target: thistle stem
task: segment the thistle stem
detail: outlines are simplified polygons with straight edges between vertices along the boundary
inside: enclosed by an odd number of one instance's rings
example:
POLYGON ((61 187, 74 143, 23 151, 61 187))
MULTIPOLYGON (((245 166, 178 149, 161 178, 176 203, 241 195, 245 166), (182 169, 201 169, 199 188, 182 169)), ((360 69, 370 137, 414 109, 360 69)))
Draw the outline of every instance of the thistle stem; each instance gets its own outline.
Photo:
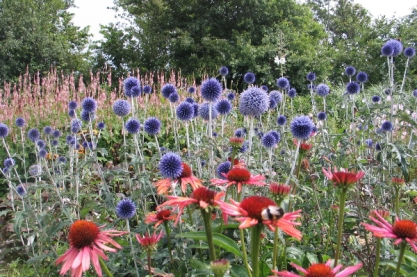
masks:
POLYGON ((132 241, 131 233, 130 228, 129 219, 126 219, 126 225, 129 236, 129 240, 131 251, 133 262, 134 262, 135 270, 137 277, 141 277, 139 275, 139 272, 135 257, 134 249, 132 241))
POLYGON ((406 242, 404 239, 401 243, 400 248, 400 254, 398 260, 396 271, 396 273, 395 277, 399 277, 400 275, 400 270, 401 266, 405 251, 406 247, 406 242))
POLYGON ((339 210, 338 225, 338 229, 337 242, 335 256, 334 262, 334 266, 336 267, 339 259, 340 253, 341 244, 342 236, 343 223, 344 219, 345 201, 347 190, 348 189, 342 189, 340 193, 339 204, 339 210))

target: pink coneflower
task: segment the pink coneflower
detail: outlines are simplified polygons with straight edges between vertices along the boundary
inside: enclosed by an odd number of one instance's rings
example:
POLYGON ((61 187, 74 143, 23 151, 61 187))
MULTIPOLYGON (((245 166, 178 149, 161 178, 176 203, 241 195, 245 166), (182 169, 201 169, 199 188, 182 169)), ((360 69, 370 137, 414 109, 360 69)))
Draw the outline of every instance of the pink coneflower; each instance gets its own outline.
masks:
POLYGON ((57 259, 56 264, 64 263, 60 272, 63 276, 67 271, 71 269, 71 277, 81 277, 83 273, 90 268, 90 263, 91 261, 98 276, 102 277, 102 271, 99 262, 99 257, 108 261, 108 257, 104 254, 103 249, 112 252, 117 252, 117 249, 111 248, 103 244, 108 243, 119 249, 123 248, 118 243, 110 237, 125 235, 128 232, 112 230, 101 230, 105 225, 99 227, 92 222, 81 220, 77 220, 70 226, 69 235, 70 247, 62 256, 57 259))
POLYGON ((288 196, 290 194, 291 190, 291 186, 283 184, 280 184, 272 182, 270 185, 270 193, 275 196, 284 197, 288 196))
POLYGON ((401 186, 405 184, 405 180, 401 178, 395 177, 393 177, 391 181, 393 185, 397 186, 401 186))
MULTIPOLYGON (((300 152, 303 154, 307 153, 312 147, 312 144, 306 143, 302 141, 300 143, 300 152)), ((296 147, 298 145, 298 141, 295 139, 293 139, 293 142, 296 147)))
POLYGON ((185 193, 187 188, 187 184, 190 184, 193 190, 203 186, 200 179, 192 175, 192 171, 190 167, 185 163, 182 163, 183 169, 183 170, 180 177, 174 180, 173 180, 169 178, 163 179, 156 182, 155 185, 157 188, 157 193, 160 194, 167 194, 171 188, 174 181, 174 185, 175 184, 179 181, 181 185, 181 189, 183 193, 185 193))
POLYGON ((158 243, 161 238, 163 234, 161 231, 158 235, 154 232, 151 236, 149 233, 141 237, 139 234, 136 234, 136 238, 139 243, 146 251, 149 251, 156 250, 157 243, 158 243))
POLYGON ((209 181, 213 184, 218 185, 222 185, 226 184, 226 187, 228 187, 235 184, 237 185, 237 192, 240 193, 242 189, 242 184, 259 186, 263 186, 266 184, 262 181, 266 179, 265 178, 264 176, 260 175, 253 176, 246 168, 238 167, 234 167, 226 174, 222 174, 227 178, 226 180, 220 179, 212 179, 209 181))
POLYGON ((251 196, 246 198, 240 203, 231 199, 230 202, 233 204, 229 204, 224 202, 219 205, 223 213, 224 220, 227 225, 227 216, 237 216, 236 220, 241 222, 239 229, 248 228, 262 223, 266 225, 270 230, 274 231, 276 226, 289 235, 299 240, 302 238, 301 232, 293 227, 297 225, 301 225, 301 223, 293 221, 302 216, 300 214, 301 210, 285 214, 281 207, 276 206, 275 202, 267 197, 259 196, 251 196))
POLYGON ((175 220, 177 217, 177 215, 171 213, 171 210, 164 209, 157 212, 154 212, 150 213, 146 216, 145 223, 147 224, 156 223, 155 225, 155 229, 156 228, 161 224, 167 221, 171 220, 175 220))
POLYGON ((358 265, 348 267, 338 273, 342 269, 342 265, 337 266, 332 269, 330 266, 333 261, 329 260, 324 264, 319 263, 311 265, 309 268, 305 269, 293 263, 290 264, 300 272, 304 275, 300 275, 286 271, 281 272, 274 270, 271 271, 277 275, 269 277, 274 277, 278 276, 283 277, 341 277, 345 277, 350 275, 358 270, 362 267, 362 263, 356 264, 358 265))
POLYGON ((323 167, 322 170, 325 175, 328 179, 333 181, 334 186, 338 188, 346 189, 352 186, 353 185, 365 175, 365 173, 361 171, 357 172, 358 173, 352 172, 347 172, 349 171, 343 169, 339 171, 335 168, 333 172, 332 172, 330 168, 327 172, 323 167))

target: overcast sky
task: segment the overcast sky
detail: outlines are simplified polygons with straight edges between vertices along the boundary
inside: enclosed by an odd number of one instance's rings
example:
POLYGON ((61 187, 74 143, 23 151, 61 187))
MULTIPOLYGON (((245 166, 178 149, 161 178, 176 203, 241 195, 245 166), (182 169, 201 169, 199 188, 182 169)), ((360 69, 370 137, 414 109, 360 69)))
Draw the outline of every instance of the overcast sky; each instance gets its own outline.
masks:
MULTIPOLYGON (((90 31, 94 36, 94 40, 100 39, 103 37, 99 34, 100 24, 105 25, 111 22, 117 22, 114 11, 106 8, 113 6, 113 0, 74 0, 75 4, 78 8, 70 9, 75 14, 74 19, 74 24, 81 27, 90 26, 90 31)), ((399 17, 410 14, 412 8, 417 6, 417 4, 412 0, 357 0, 354 2, 360 4, 370 11, 371 14, 375 17, 381 15, 385 15, 389 17, 395 16, 399 17)), ((297 1, 302 2, 302 0, 297 1)))

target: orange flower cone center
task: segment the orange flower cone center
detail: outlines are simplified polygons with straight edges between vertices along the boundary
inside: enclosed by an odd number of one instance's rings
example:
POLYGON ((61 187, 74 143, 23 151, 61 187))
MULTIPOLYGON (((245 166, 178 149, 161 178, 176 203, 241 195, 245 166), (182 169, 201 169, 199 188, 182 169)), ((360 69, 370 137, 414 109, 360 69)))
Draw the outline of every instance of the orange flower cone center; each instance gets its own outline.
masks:
POLYGON ((100 232, 98 226, 92 222, 87 221, 83 220, 76 220, 71 226, 69 232, 69 242, 77 248, 80 249, 87 246, 92 245, 95 240, 100 232))
POLYGON ((240 208, 244 209, 248 214, 248 217, 257 219, 260 223, 262 220, 262 211, 270 206, 276 206, 275 202, 272 200, 266 197, 260 196, 251 196, 249 197, 244 199, 240 204, 240 208))
POLYGON ((412 239, 417 237, 417 226, 415 222, 408 220, 398 220, 393 227, 393 230, 394 234, 401 238, 405 239, 406 238, 412 239))
POLYGON ((332 271, 332 270, 328 265, 322 264, 312 264, 307 270, 307 272, 306 277, 334 277, 335 275, 332 271))
POLYGON ((208 189, 205 187, 199 187, 192 193, 191 198, 195 199, 199 201, 203 201, 211 205, 214 203, 214 199, 216 192, 208 189))
POLYGON ((156 214, 156 218, 159 220, 166 220, 169 216, 170 218, 171 212, 170 210, 169 210, 163 210, 161 211, 156 214))
POLYGON ((185 163, 182 163, 183 167, 183 170, 181 176, 178 178, 184 178, 191 177, 192 175, 192 171, 190 167, 185 163))
POLYGON ((251 176, 250 173, 247 169, 243 168, 232 168, 227 174, 227 179, 230 181, 234 181, 238 183, 243 183, 248 182, 251 176))

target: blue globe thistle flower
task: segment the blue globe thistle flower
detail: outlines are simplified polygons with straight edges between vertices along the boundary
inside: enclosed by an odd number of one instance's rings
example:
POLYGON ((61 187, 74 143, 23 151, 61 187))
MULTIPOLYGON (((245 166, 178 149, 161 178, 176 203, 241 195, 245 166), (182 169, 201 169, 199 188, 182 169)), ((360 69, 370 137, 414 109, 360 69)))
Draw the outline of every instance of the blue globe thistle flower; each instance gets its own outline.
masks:
POLYGON ((28 131, 28 137, 32 142, 36 142, 40 137, 40 133, 39 132, 36 128, 33 128, 28 131))
POLYGON ((97 129, 99 130, 103 130, 105 127, 105 123, 103 122, 98 122, 97 125, 97 129))
POLYGON ((317 128, 316 126, 313 126, 312 131, 312 133, 316 133, 318 129, 317 128))
POLYGON ((385 132, 389 132, 393 130, 393 126, 391 122, 390 121, 386 121, 382 123, 381 127, 381 131, 385 132))
POLYGON ((58 162, 64 164, 65 164, 67 160, 66 157, 62 156, 61 155, 58 159, 58 162))
POLYGON ((38 154, 40 154, 38 155, 42 158, 45 158, 47 154, 47 151, 45 149, 41 149, 38 154))
POLYGON ((264 147, 268 149, 275 147, 277 144, 277 142, 275 138, 272 134, 268 133, 264 135, 263 135, 261 139, 261 142, 264 147))
POLYGON ((95 113, 93 112, 89 112, 85 110, 82 110, 80 116, 83 121, 88 122, 89 122, 95 119, 95 113))
POLYGON ((293 98, 297 95, 296 90, 295 88, 291 88, 288 92, 288 96, 291 98, 293 98))
POLYGON ((409 47, 405 49, 404 52, 403 51, 405 57, 410 58, 414 57, 416 53, 415 49, 413 47, 409 47))
POLYGON ((280 141, 281 137, 279 132, 274 130, 270 131, 267 133, 270 134, 274 136, 278 144, 280 141))
POLYGON ((353 82, 349 82, 346 87, 346 90, 348 94, 357 94, 360 90, 360 86, 357 82, 351 81, 353 82))
POLYGON ((129 219, 133 217, 136 213, 136 207, 135 203, 131 200, 127 198, 125 198, 118 202, 117 206, 116 207, 116 213, 119 218, 124 219, 129 219))
POLYGON ((380 96, 376 95, 375 95, 373 96, 372 97, 372 102, 377 103, 381 100, 380 96))
POLYGON ((316 74, 313 72, 309 72, 306 76, 307 81, 312 82, 315 80, 316 80, 316 74))
POLYGON ((394 48, 389 44, 384 44, 381 49, 381 54, 384 56, 389 57, 393 56, 394 52, 394 48))
POLYGON ((0 138, 4 138, 8 136, 9 132, 9 129, 7 125, 3 123, 0 123, 0 138))
POLYGON ((160 120, 155 117, 151 117, 147 119, 144 124, 144 128, 145 132, 149 134, 151 136, 157 135, 160 131, 161 124, 160 120))
POLYGON ((68 135, 66 137, 66 143, 69 144, 70 144, 71 140, 75 139, 72 137, 74 136, 68 135))
POLYGON ((285 153, 285 149, 282 149, 280 152, 281 155, 285 155, 286 151, 285 153))
POLYGON ((84 98, 81 104, 83 110, 87 111, 88 113, 92 113, 96 111, 97 105, 96 101, 91 97, 87 97, 85 98, 84 98))
POLYGON ((44 127, 43 131, 45 135, 51 135, 53 130, 50 126, 45 126, 47 127, 44 127))
POLYGON ((255 75, 251 72, 247 72, 244 76, 243 81, 244 79, 244 82, 248 84, 252 84, 254 83, 256 78, 255 79, 255 75))
POLYGON ((20 196, 22 197, 23 196, 27 193, 26 190, 23 185, 18 185, 16 188, 16 190, 19 195, 20 196))
POLYGON ((82 144, 83 148, 85 149, 89 149, 89 146, 87 141, 83 141, 82 144))
POLYGON ((391 95, 391 93, 392 93, 390 88, 386 88, 384 91, 385 94, 387 95, 391 95))
POLYGON ((317 95, 321 96, 322 97, 326 97, 330 92, 330 88, 325 84, 320 84, 316 87, 316 91, 317 95))
POLYGON ((227 174, 230 170, 231 166, 231 162, 227 161, 218 165, 217 169, 216 170, 216 176, 220 179, 228 179, 222 175, 222 173, 227 174))
POLYGON ((77 109, 78 105, 76 101, 72 100, 71 101, 70 100, 68 104, 68 108, 69 110, 73 110, 77 109))
POLYGON ((365 143, 367 147, 372 147, 373 143, 372 139, 367 139, 366 138, 365 143))
POLYGON ((268 92, 268 87, 266 85, 262 85, 261 88, 262 89, 266 92, 268 92))
POLYGON ((277 107, 277 103, 273 98, 269 98, 269 109, 272 110, 276 108, 277 107))
POLYGON ((355 75, 356 71, 356 69, 352 66, 347 66, 345 69, 345 73, 346 75, 351 77, 351 76, 355 75))
POLYGON ((171 93, 169 97, 168 96, 168 100, 172 103, 174 103, 178 102, 180 97, 179 97, 178 93, 171 93))
POLYGON ((281 126, 285 125, 287 120, 285 116, 283 115, 279 115, 277 119, 277 124, 281 126))
POLYGON ((24 127, 25 123, 25 120, 22 118, 20 117, 16 119, 15 123, 18 128, 20 128, 24 127))
POLYGON ((181 176, 183 169, 182 161, 179 155, 176 154, 171 152, 168 152, 162 156, 161 160, 159 164, 159 168, 161 175, 165 178, 176 179, 181 176))
POLYGON ((187 103, 189 102, 183 102, 179 104, 176 110, 176 114, 178 119, 182 121, 188 121, 194 118, 194 109, 193 104, 187 103))
POLYGON ((141 94, 141 87, 139 86, 135 86, 131 88, 131 97, 134 98, 139 97, 141 94))
POLYGON ((72 119, 71 122, 71 131, 72 133, 76 133, 81 130, 82 126, 82 121, 78 119, 72 119))
POLYGON ((398 56, 403 50, 403 46, 401 42, 399 40, 395 39, 389 39, 385 44, 385 45, 389 45, 393 48, 393 52, 392 56, 398 56))
POLYGON ((36 141, 36 145, 41 149, 44 149, 46 145, 45 141, 40 139, 36 141))
POLYGON ((195 118, 198 117, 199 113, 199 106, 200 108, 199 104, 195 103, 191 104, 193 105, 194 113, 193 117, 195 118))
POLYGON ((276 83, 279 88, 284 89, 288 89, 290 85, 289 80, 287 79, 288 78, 282 77, 278 79, 277 79, 276 83))
POLYGON ((363 72, 359 72, 356 76, 356 80, 360 83, 363 83, 368 81, 368 77, 367 73, 363 72))
POLYGON ((61 136, 61 132, 60 131, 56 129, 56 131, 55 129, 52 133, 52 136, 55 138, 59 138, 61 136))
POLYGON ((191 94, 195 93, 196 92, 196 88, 193 86, 192 86, 188 88, 187 92, 191 94))
POLYGON ((245 153, 248 149, 249 145, 249 142, 247 141, 245 141, 242 146, 239 150, 241 153, 245 153))
POLYGON ((140 122, 135 118, 130 118, 125 124, 125 129, 131 134, 135 134, 139 132, 140 130, 140 122))
MULTIPOLYGON (((202 103, 199 107, 198 115, 205 120, 209 121, 209 103, 202 103)), ((218 112, 217 111, 212 104, 211 107, 212 119, 216 118, 218 116, 218 112)))
POLYGON ((217 132, 212 132, 212 137, 217 137, 218 136, 217 132))
POLYGON ((74 118, 75 116, 75 110, 69 110, 68 113, 69 117, 74 118))
POLYGON ((146 94, 150 94, 152 91, 152 87, 148 85, 145 85, 143 88, 143 93, 146 94))
POLYGON ((375 146, 375 148, 377 151, 381 151, 383 148, 383 144, 381 143, 376 143, 375 146))
POLYGON ((129 114, 132 107, 130 105, 129 101, 119 99, 115 101, 113 105, 113 112, 118 116, 123 117, 129 114))
POLYGON ((310 90, 315 91, 316 87, 315 84, 311 83, 307 85, 308 90, 310 90))
POLYGON ((242 93, 240 98, 239 105, 239 109, 241 113, 245 116, 258 116, 268 110, 269 106, 269 97, 267 93, 261 89, 256 87, 250 87, 242 93))
POLYGON ((200 88, 201 94, 204 100, 210 102, 214 102, 218 100, 221 95, 222 91, 222 86, 220 82, 216 79, 215 78, 211 78, 209 79, 204 81, 201 86, 200 88))
POLYGON ((219 70, 220 75, 225 76, 229 73, 229 71, 227 67, 226 66, 222 66, 219 70))
POLYGON ((164 98, 169 98, 169 96, 173 93, 177 93, 177 90, 175 86, 169 83, 167 84, 165 84, 162 88, 161 92, 164 98))
POLYGON ((4 166, 8 168, 9 168, 15 165, 16 163, 14 159, 12 158, 6 158, 4 161, 4 166))
POLYGON ((320 112, 317 114, 317 118, 322 121, 325 120, 326 120, 327 116, 325 112, 320 112))
POLYGON ((40 164, 35 164, 31 166, 30 166, 28 170, 29 175, 34 177, 37 176, 41 175, 42 173, 42 168, 40 164))
POLYGON ((185 100, 185 102, 187 102, 191 104, 194 104, 195 102, 195 100, 193 98, 189 97, 188 96, 185 100))
POLYGON ((51 141, 52 146, 58 146, 58 142, 59 144, 58 140, 54 139, 51 141))
POLYGON ((305 140, 308 139, 313 131, 313 127, 315 127, 313 123, 309 117, 302 115, 304 116, 299 116, 294 118, 291 123, 291 132, 293 136, 297 139, 301 140, 305 140))
POLYGON ((239 129, 235 130, 234 136, 239 138, 243 136, 244 136, 243 130, 242 129, 239 129))
POLYGON ((230 101, 233 101, 235 98, 235 94, 233 92, 229 92, 227 95, 227 99, 230 101))
POLYGON ((222 99, 215 105, 215 109, 222 115, 226 115, 231 111, 232 107, 231 103, 227 100, 226 99, 222 99))
POLYGON ((282 93, 278 91, 274 90, 269 93, 269 97, 274 99, 277 103, 277 104, 282 102, 282 93))
POLYGON ((140 84, 139 80, 133 77, 129 77, 124 80, 124 94, 128 97, 132 97, 132 88, 136 87, 140 87, 140 84))

